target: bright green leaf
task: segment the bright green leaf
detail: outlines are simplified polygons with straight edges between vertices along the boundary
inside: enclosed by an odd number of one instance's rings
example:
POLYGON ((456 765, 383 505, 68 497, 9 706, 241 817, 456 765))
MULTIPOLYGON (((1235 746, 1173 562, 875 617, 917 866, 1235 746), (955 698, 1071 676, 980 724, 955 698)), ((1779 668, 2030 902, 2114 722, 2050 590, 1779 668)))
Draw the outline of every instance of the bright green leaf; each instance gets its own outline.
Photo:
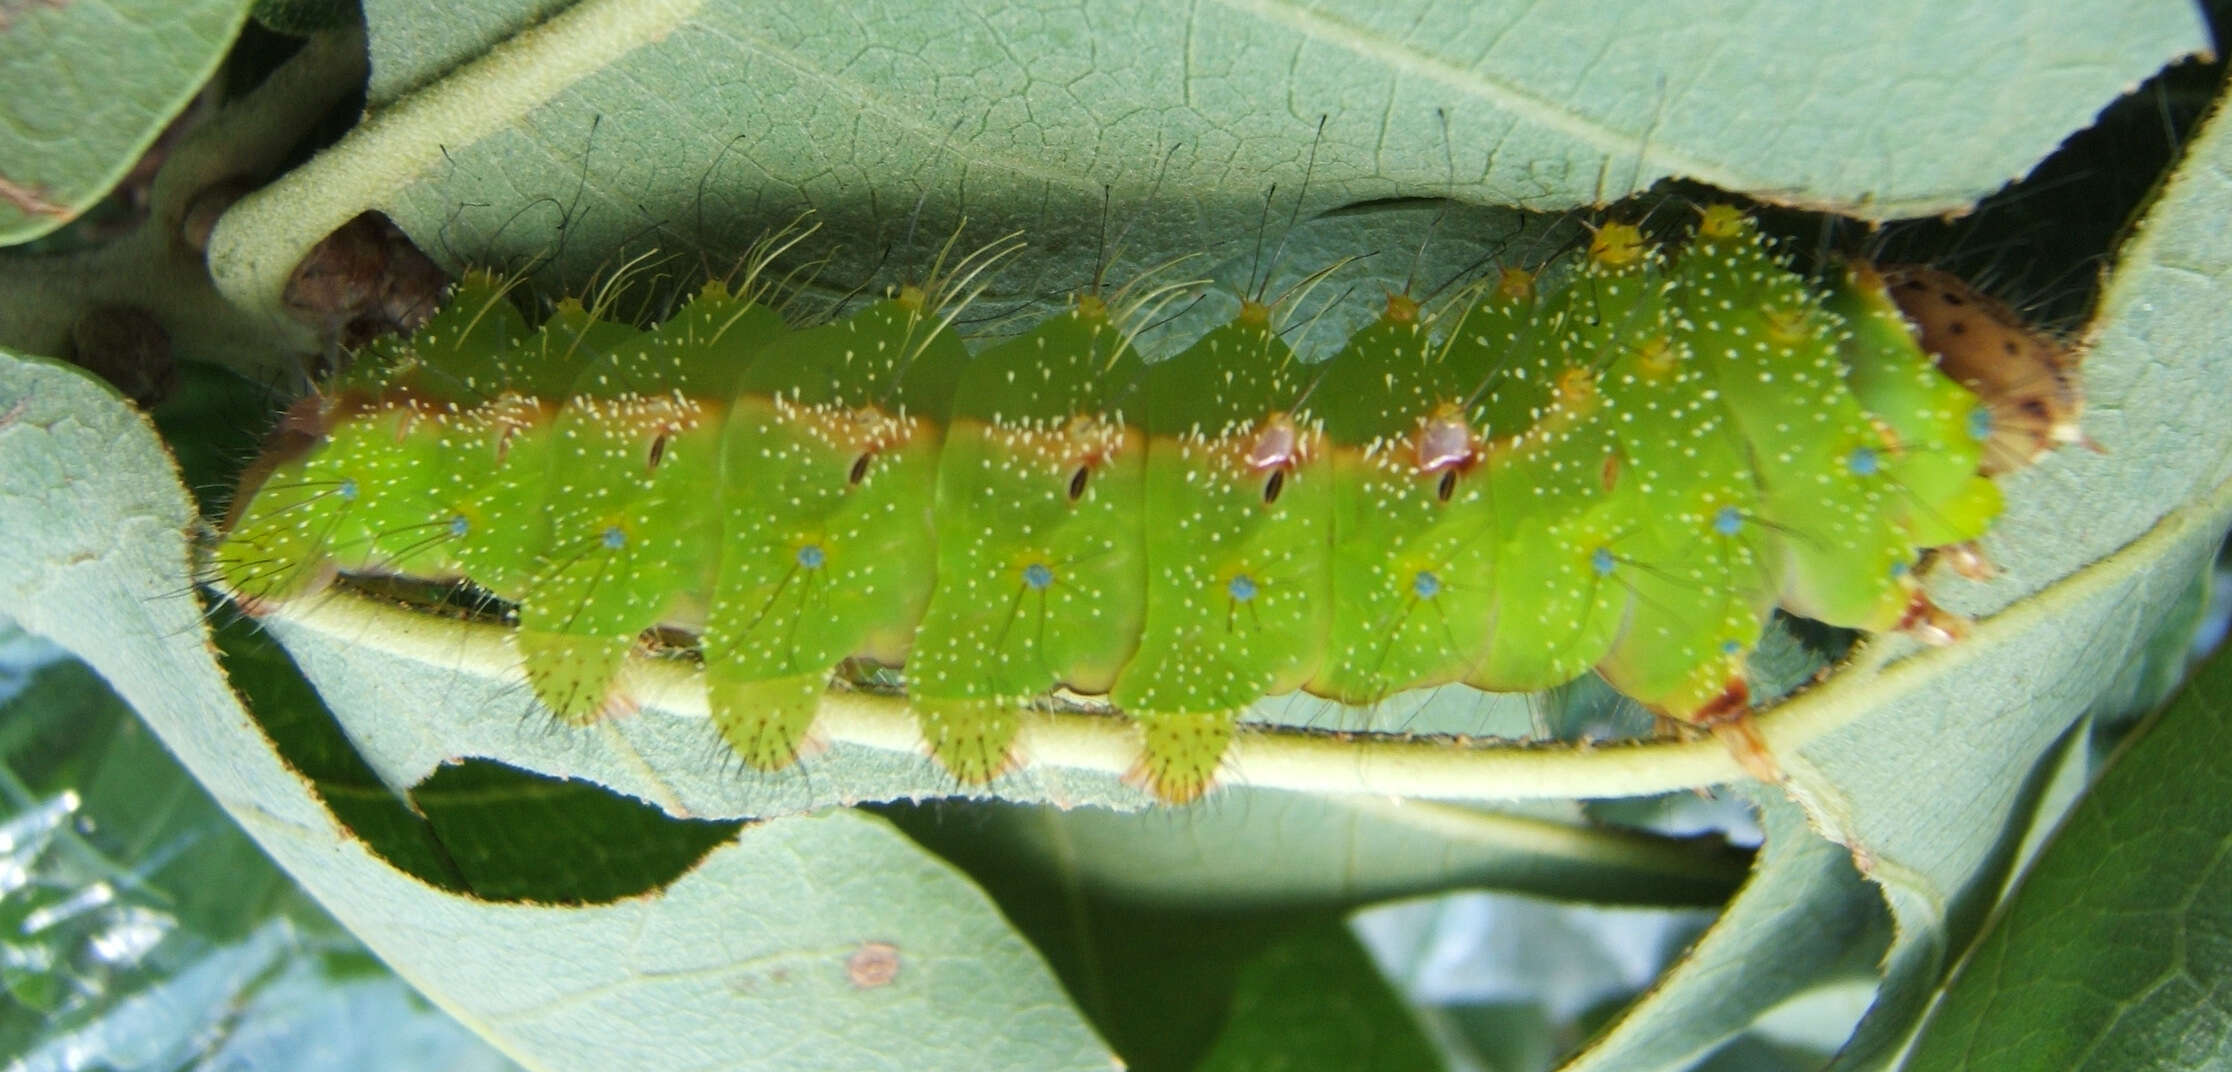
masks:
POLYGON ((1198 1068, 1206 1072, 1420 1072, 1446 1066, 1417 1022, 1346 927, 1330 922, 1291 936, 1269 947, 1240 970, 1229 1020, 1198 1068))

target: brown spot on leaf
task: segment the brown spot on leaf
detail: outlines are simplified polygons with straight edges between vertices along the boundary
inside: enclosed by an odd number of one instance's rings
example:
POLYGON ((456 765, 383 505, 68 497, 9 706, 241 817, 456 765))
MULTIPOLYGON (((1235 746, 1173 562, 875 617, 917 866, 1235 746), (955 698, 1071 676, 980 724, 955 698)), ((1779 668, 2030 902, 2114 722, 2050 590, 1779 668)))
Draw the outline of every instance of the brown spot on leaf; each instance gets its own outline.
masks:
MULTIPOLYGON (((19 184, 0 177, 0 199, 26 215, 42 215, 60 219, 69 219, 73 214, 67 207, 49 200, 44 189, 35 185, 19 184)), ((0 29, 5 29, 5 18, 4 9, 0 9, 0 29)))
POLYGON ((14 18, 18 15, 35 7, 44 7, 58 11, 67 5, 68 0, 0 0, 0 32, 9 29, 14 18))
POLYGON ((863 943, 847 958, 846 968, 849 981, 856 989, 872 989, 888 985, 894 981, 900 969, 899 949, 887 942, 871 941, 863 943))

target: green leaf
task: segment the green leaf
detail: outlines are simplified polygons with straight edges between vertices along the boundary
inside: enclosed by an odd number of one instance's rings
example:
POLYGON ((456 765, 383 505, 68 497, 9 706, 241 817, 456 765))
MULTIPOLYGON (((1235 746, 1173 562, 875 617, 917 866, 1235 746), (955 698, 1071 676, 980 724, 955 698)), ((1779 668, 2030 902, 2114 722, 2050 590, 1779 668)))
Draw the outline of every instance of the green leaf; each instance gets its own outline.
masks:
POLYGON ((1870 969, 1889 939, 1882 897, 1854 871, 1848 852, 1814 835, 1799 809, 1764 792, 1757 792, 1766 841, 1752 879, 1709 930, 1648 993, 1562 1067, 1571 1072, 1657 1067, 1681 1068, 1705 1058, 1778 1005, 1809 988, 1870 969))
POLYGON ((975 836, 975 816, 940 805, 895 814, 908 832, 964 869, 1003 906, 1012 923, 1044 953, 1083 1012, 1108 1037, 1129 1068, 1152 1071, 1193 1068, 1223 1028, 1244 968, 1287 937, 1337 922, 1342 913, 1313 906, 1291 907, 1210 903, 1197 906, 1178 898, 1169 903, 1140 902, 1103 889, 1064 866, 1049 867, 1011 854, 1002 839, 975 836))
POLYGON ((1263 979, 1250 979, 1284 942, 1318 943, 1353 906, 1456 887, 1498 888, 1566 898, 1635 904, 1715 904, 1741 875, 1741 856, 1714 838, 1656 838, 1630 830, 1590 827, 1570 804, 1494 812, 1444 805, 1241 789, 1197 808, 1133 813, 948 802, 881 809, 916 839, 963 867, 1001 902, 1016 925, 1046 952, 1070 991, 1135 1069, 1189 1068, 1202 1058, 1263 979))
POLYGON ((38 2, 0 5, 0 165, 0 243, 20 242, 45 234, 83 213, 118 182, 215 71, 247 15, 251 0, 112 0, 102 3, 38 2))
POLYGON ((37 511, 50 522, 0 540, 0 610, 85 655, 272 857, 398 971, 458 1018, 528 1063, 574 1065, 752 1064, 770 1068, 1106 1069, 1112 1057, 1068 1005, 1046 967, 977 889, 881 821, 854 811, 760 823, 708 854, 696 868, 657 893, 591 907, 496 904, 440 891, 391 868, 337 822, 302 774, 290 768, 235 698, 203 639, 200 607, 185 584, 190 505, 148 422, 77 371, 0 351, 0 500, 37 511))
POLYGON ((1198 1067, 1206 1072, 1306 1072, 1310 1070, 1356 1070, 1360 1072, 1404 1072, 1447 1067, 1420 1027, 1348 929, 1329 922, 1291 936, 1269 947, 1240 970, 1230 1019, 1198 1067))
MULTIPOLYGON (((253 91, 229 102, 162 149, 160 170, 146 191, 145 211, 123 233, 102 239, 90 226, 60 253, 13 249, 0 256, 0 345, 24 353, 63 356, 75 354, 82 328, 103 326, 121 310, 152 320, 157 331, 137 333, 154 350, 185 360, 225 363, 259 383, 276 384, 300 376, 308 336, 284 309, 241 310, 220 298, 209 276, 195 232, 249 180, 278 170, 358 87, 364 63, 361 33, 337 32, 309 39, 253 91)), ((136 6, 190 12, 202 6, 154 0, 138 4, 52 3, 9 4, 28 19, 105 17, 136 6)), ((100 143, 98 130, 78 139, 84 116, 70 115, 53 121, 69 126, 58 147, 42 143, 23 156, 0 151, 0 179, 20 161, 37 162, 51 153, 66 162, 82 147, 100 143)), ((9 93, 0 108, 44 108, 45 84, 9 93)), ((70 60, 76 73, 115 71, 108 50, 86 44, 101 58, 70 60)), ((0 80, 36 73, 51 58, 0 62, 0 80)), ((126 71, 111 82, 135 84, 126 71)), ((0 42, 22 40, 0 31, 0 42)), ((164 47, 189 42, 183 35, 164 47)))
POLYGON ((487 900, 528 900, 546 903, 601 903, 644 893, 691 869, 705 854, 735 836, 742 823, 672 819, 654 807, 584 783, 544 778, 494 763, 475 761, 444 768, 410 794, 459 870, 471 877, 473 895, 487 900))
POLYGON ((2232 656, 2220 653, 2191 681, 2178 701, 2133 736, 2072 813, 1957 974, 1928 1020, 1905 1068, 1916 1071, 2045 1067, 2065 1069, 2191 1069, 2232 1064, 2232 849, 2232 656))
POLYGON ((288 767, 302 778, 339 823, 391 866, 433 886, 460 893, 472 888, 471 878, 460 869, 424 816, 378 779, 336 727, 321 701, 295 671, 285 652, 246 622, 220 624, 214 635, 227 677, 244 701, 243 705, 288 767))
MULTIPOLYGON (((2232 248, 2194 232, 2229 210, 2218 175, 2232 157, 2232 130, 2219 115, 2186 148, 2186 159, 2123 248, 2088 332, 2087 391, 2107 403, 2092 410, 2086 429, 2114 454, 2056 458, 2010 485, 2010 510, 1995 533, 2010 574, 1977 595, 2039 589, 1986 622, 1964 644, 1908 660, 1882 675, 1884 684, 1957 660, 1963 670, 1919 690, 1868 734, 1857 723, 1822 738, 1791 787, 1824 832, 1851 847, 1864 872, 1883 886, 1899 926, 1883 996, 1843 1060, 1862 1067, 1894 1055, 1935 986, 1982 921, 2018 851, 2027 823, 2053 822, 2022 807, 2037 787, 2037 767, 2067 726, 2134 661, 2144 658, 2166 608, 2176 607, 2218 547, 2232 502, 2232 454, 2196 445, 2222 433, 2221 412, 2202 395, 2225 374, 2219 338, 2232 327, 2223 294, 2232 276, 2232 248)), ((1863 674, 1842 676, 1832 687, 1871 688, 1863 674)))
POLYGON ((1615 200, 1670 176, 1876 219, 1962 210, 2035 164, 2110 99, 2173 59, 2208 49, 2207 28, 2190 2, 2150 0, 2113 6, 1926 0, 1820 7, 1649 0, 1595 8, 1583 23, 1529 5, 1357 0, 1311 5, 927 5, 897 0, 840 4, 699 3, 694 0, 510 0, 471 7, 377 0, 365 4, 380 119, 237 211, 213 241, 210 262, 222 289, 250 308, 275 308, 286 273, 310 245, 366 207, 386 210, 436 256, 509 266, 547 259, 546 278, 576 286, 646 249, 722 267, 756 237, 811 206, 843 257, 823 276, 841 291, 887 266, 920 267, 962 216, 987 228, 977 239, 1021 227, 1036 251, 1018 274, 1056 292, 1087 280, 1106 204, 1117 206, 1135 264, 1203 250, 1244 251, 1259 233, 1265 186, 1305 187, 1303 216, 1353 202, 1422 195, 1551 211, 1615 200))
POLYGON ((487 900, 581 903, 606 902, 657 890, 689 870, 710 850, 734 836, 741 823, 674 819, 648 804, 587 783, 548 778, 482 759, 444 766, 400 796, 381 784, 282 649, 243 618, 216 629, 216 641, 228 675, 288 766, 308 777, 317 795, 343 824, 389 864, 433 886, 487 900))

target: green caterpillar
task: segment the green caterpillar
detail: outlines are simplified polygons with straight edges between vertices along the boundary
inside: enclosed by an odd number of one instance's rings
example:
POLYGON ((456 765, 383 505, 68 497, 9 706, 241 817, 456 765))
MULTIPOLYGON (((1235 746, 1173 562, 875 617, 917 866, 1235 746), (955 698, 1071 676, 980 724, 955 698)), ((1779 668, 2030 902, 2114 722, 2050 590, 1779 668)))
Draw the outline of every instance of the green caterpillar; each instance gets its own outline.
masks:
MULTIPOLYGON (((1843 627, 1949 635, 1959 625, 1922 595, 1912 570, 1925 548, 1969 545, 2001 509, 1983 464, 2003 398, 1973 393, 1934 365, 1879 274, 1855 264, 1817 290, 1783 264, 1740 211, 1714 206, 1679 252, 1653 248, 1632 225, 1606 224, 1559 287, 1518 271, 1435 317, 1404 296, 1325 364, 1297 361, 1259 301, 1167 361, 1142 362, 1128 343, 1140 300, 1089 295, 1029 332, 971 357, 948 327, 969 274, 898 292, 840 321, 794 330, 757 284, 709 285, 655 331, 612 322, 571 301, 531 330, 490 277, 471 276, 411 339, 385 341, 288 416, 281 441, 244 478, 213 564, 218 581, 253 612, 316 591, 338 572, 463 579, 517 606, 516 651, 534 694, 563 720, 580 723, 627 705, 620 670, 647 630, 669 626, 697 634, 709 704, 721 733, 751 767, 774 771, 795 762, 834 668, 852 659, 899 667, 930 752, 963 782, 983 783, 1010 766, 1021 710, 1059 688, 1106 696, 1141 729, 1144 780, 1166 800, 1190 801, 1211 785, 1245 706, 1291 689, 1356 703, 1450 681, 1498 691, 1545 689, 1592 670, 1655 712, 1743 734, 1749 702, 1743 666, 1774 606, 1843 627)), ((2074 428, 2073 388, 2055 418, 2074 428)))

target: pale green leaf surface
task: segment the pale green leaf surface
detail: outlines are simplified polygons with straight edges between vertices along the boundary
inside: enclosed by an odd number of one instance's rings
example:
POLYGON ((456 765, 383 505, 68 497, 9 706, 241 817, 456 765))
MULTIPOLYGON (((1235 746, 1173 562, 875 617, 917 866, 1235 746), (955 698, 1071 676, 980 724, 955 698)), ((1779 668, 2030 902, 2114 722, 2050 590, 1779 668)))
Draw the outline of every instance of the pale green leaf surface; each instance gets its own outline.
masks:
MULTIPOLYGON (((1312 179, 1328 202, 1424 192, 1548 209, 1614 200, 1669 175, 1887 217, 1959 208, 2021 174, 2108 99, 2171 58, 2208 46, 2193 5, 2165 2, 2086 10, 2082 5, 1919 2, 1791 7, 1696 0, 1594 6, 1583 25, 1569 11, 1530 3, 1231 0, 1210 4, 913 4, 903 0, 807 5, 732 0, 711 5, 682 33, 577 88, 579 103, 605 118, 598 147, 540 120, 505 155, 459 158, 459 171, 514 158, 556 168, 547 190, 571 190, 569 158, 610 151, 583 204, 628 212, 644 190, 629 179, 713 163, 707 149, 750 131, 706 193, 724 202, 834 201, 838 189, 869 183, 895 210, 957 171, 984 205, 1096 204, 1100 183, 1140 184, 1175 145, 1164 194, 1250 207, 1265 184, 1293 170, 1320 114, 1327 117, 1312 179), (646 171, 625 164, 647 112, 657 114, 662 161, 646 171), (646 85, 645 76, 690 87, 677 98, 646 85)), ((482 43, 476 31, 441 49, 418 3, 384 4, 367 4, 375 64, 416 72, 443 55, 470 56, 482 43)), ((650 199, 651 217, 675 225, 692 205, 650 199)), ((543 0, 497 4, 512 21, 552 6, 543 0)), ((414 208, 452 210, 438 185, 414 208)))
POLYGON ((516 33, 572 5, 576 0, 493 0, 469 4, 446 3, 441 0, 376 0, 365 5, 368 24, 377 27, 376 59, 367 87, 367 105, 374 108, 386 106, 412 89, 440 76, 452 67, 474 59, 516 33))
POLYGON ((811 206, 846 253, 832 273, 842 290, 886 263, 916 268, 963 216, 1029 232, 1031 276, 1056 293, 1082 284, 1107 202, 1125 216, 1134 266, 1213 244, 1242 249, 1257 233, 1265 187, 1308 188, 1306 214, 1345 203, 1419 194, 1551 210, 1615 200, 1669 176, 1877 219, 1958 210, 2021 175, 2111 99, 2171 60, 2209 47, 2198 10, 2181 0, 2095 5, 1926 0, 1827 5, 1643 0, 1594 9, 1585 23, 1555 5, 1434 1, 962 4, 587 0, 536 24, 548 0, 480 4, 463 16, 418 0, 367 2, 378 126, 263 196, 218 236, 211 262, 225 290, 254 309, 268 306, 301 250, 362 208, 384 208, 437 257, 511 266, 547 257, 550 277, 575 284, 647 248, 723 265, 760 233, 811 206), (535 27, 489 52, 509 26, 535 27))
POLYGON ((247 15, 251 0, 109 0, 101 3, 35 1, 0 4, 0 244, 40 237, 79 215, 113 188, 215 70, 247 15))
POLYGON ((974 886, 877 819, 852 812, 758 824, 658 894, 587 908, 481 903, 437 892, 388 868, 336 824, 239 707, 209 651, 185 569, 190 506, 146 421, 79 372, 0 352, 0 500, 10 503, 8 539, 0 540, 0 612, 84 655, 269 853, 397 970, 445 1008, 523 1062, 540 1068, 666 1067, 1107 1069, 1113 1059, 1071 1007, 1043 963, 974 886), (897 957, 895 977, 848 970, 861 957, 897 957))
POLYGON ((2123 750, 2073 813, 1967 962, 1930 1018, 1906 1067, 1915 1071, 2025 1067, 2110 1070, 2220 1068, 2232 1058, 2232 844, 2232 659, 2221 653, 2191 681, 2183 696, 2123 750))
POLYGON ((1801 810, 1761 791, 1761 817, 1766 839, 1751 880, 1716 922, 1651 991, 1565 1066, 1566 1072, 1686 1068, 1704 1058, 1790 996, 1835 977, 1865 971, 1887 942, 1889 927, 1880 894, 1856 875, 1846 852, 1812 833, 1801 810))

